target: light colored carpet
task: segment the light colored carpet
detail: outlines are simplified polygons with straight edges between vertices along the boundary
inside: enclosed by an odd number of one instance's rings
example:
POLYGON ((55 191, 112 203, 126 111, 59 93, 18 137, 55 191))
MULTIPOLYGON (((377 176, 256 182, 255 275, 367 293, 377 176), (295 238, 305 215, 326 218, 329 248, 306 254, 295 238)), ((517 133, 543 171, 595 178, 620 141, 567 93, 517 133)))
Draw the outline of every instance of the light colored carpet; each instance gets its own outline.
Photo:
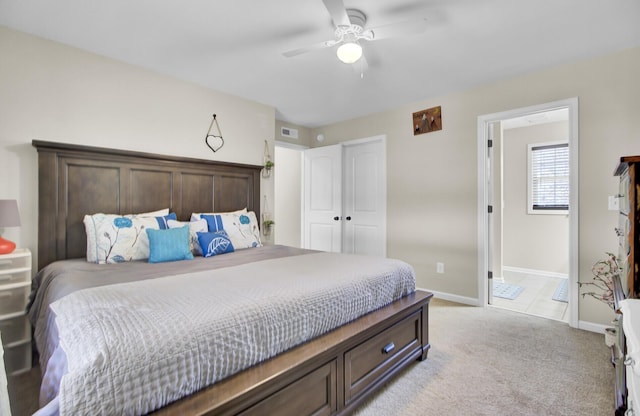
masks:
POLYGON ((605 346, 603 335, 570 328, 567 324, 495 308, 482 308, 466 306, 433 299, 430 309, 430 342, 432 346, 427 360, 411 367, 389 383, 374 397, 355 412, 357 416, 400 415, 453 415, 496 416, 553 415, 564 416, 613 414, 614 370, 610 362, 610 350, 605 346))
MULTIPOLYGON (((478 308, 433 299, 430 308, 430 340, 432 347, 427 360, 410 366, 355 412, 359 416, 402 415, 421 416, 440 415, 506 416, 543 415, 547 416, 606 415, 613 414, 613 386, 614 370, 610 362, 610 354, 602 335, 574 329, 564 323, 494 308, 478 308)), ((35 367, 30 373, 10 378, 10 392, 14 416, 30 415, 37 407, 39 371, 35 367)))

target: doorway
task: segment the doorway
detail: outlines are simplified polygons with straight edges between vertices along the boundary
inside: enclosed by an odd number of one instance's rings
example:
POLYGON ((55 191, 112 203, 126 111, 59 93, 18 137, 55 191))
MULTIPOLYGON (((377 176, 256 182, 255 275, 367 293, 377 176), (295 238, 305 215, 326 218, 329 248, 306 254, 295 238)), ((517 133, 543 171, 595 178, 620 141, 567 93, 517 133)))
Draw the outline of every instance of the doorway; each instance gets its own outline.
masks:
POLYGON ((478 282, 479 304, 498 306, 546 317, 566 321, 573 327, 577 326, 578 219, 578 102, 576 98, 478 117, 478 225, 479 269, 478 282), (540 196, 531 190, 550 188, 545 184, 536 186, 536 180, 532 180, 531 170, 540 164, 538 155, 562 153, 568 160, 568 176, 557 175, 554 189, 566 190, 565 196, 559 191, 551 196, 544 193, 540 196), (555 244, 540 242, 546 226, 549 234, 555 244), (554 195, 559 199, 566 198, 561 205, 553 201, 554 195), (546 311, 549 309, 560 311, 559 315, 546 311), (513 172, 518 172, 520 177, 512 178, 513 172), (565 123, 552 117, 566 118, 565 123), (566 296, 557 299, 556 292, 566 296), (564 134, 557 132, 564 126, 564 134), (512 160, 517 153, 519 160, 512 160), (536 131, 532 125, 539 125, 536 131), (564 223, 564 235, 561 227, 564 223))
POLYGON ((274 172, 274 223, 273 244, 302 247, 302 189, 303 157, 304 151, 309 147, 276 141, 274 153, 274 159, 277 164, 277 168, 274 172))

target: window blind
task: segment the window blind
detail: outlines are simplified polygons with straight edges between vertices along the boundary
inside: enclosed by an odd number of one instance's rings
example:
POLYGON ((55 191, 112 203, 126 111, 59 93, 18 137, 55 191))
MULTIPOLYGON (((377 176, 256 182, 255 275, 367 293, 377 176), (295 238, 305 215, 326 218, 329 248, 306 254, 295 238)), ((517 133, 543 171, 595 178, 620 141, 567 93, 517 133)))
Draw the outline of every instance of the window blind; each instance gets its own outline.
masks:
POLYGON ((544 145, 531 147, 531 208, 534 210, 568 210, 569 204, 569 151, 567 142, 562 144, 544 145))

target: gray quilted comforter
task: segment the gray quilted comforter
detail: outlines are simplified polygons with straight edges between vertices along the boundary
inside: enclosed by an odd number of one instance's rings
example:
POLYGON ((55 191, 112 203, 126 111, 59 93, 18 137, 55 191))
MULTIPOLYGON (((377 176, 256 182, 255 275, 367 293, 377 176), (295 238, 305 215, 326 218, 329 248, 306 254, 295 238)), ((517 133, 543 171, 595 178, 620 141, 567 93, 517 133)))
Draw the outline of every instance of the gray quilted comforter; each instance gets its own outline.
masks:
POLYGON ((381 258, 295 250, 274 245, 260 248, 241 251, 216 258, 166 263, 152 272, 142 272, 148 264, 135 262, 129 267, 94 265, 107 281, 87 272, 87 263, 71 263, 71 272, 57 263, 47 274, 47 267, 36 278, 37 291, 31 309, 31 318, 36 328, 36 341, 42 355, 43 385, 41 404, 54 400, 50 413, 106 415, 147 413, 320 335, 415 291, 415 277, 412 267, 401 261, 381 258), (67 287, 79 278, 80 290, 67 287), (85 280, 91 280, 98 285, 87 284, 85 280), (70 282, 56 283, 57 278, 70 282))

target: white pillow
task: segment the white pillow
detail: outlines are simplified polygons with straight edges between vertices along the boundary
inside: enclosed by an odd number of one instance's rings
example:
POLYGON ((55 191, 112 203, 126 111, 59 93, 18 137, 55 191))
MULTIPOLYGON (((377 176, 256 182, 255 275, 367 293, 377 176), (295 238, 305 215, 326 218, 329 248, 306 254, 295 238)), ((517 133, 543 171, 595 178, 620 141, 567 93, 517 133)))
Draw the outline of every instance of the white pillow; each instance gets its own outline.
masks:
POLYGON ((159 229, 158 220, 154 217, 127 216, 108 214, 96 214, 92 215, 85 215, 84 220, 85 229, 87 236, 87 261, 102 264, 147 259, 149 255, 149 242, 145 228, 159 229))
POLYGON ((132 217, 136 216, 145 217, 150 217, 165 216, 169 214, 169 208, 165 208, 167 209, 163 209, 151 212, 141 213, 135 214, 131 214, 123 215, 126 217, 132 217))
POLYGON ((217 215, 236 214, 247 213, 247 209, 246 207, 243 209, 231 212, 213 213, 214 212, 208 213, 192 213, 191 216, 190 220, 192 221, 196 221, 201 219, 203 214, 204 215, 217 215))
MULTIPOLYGON (((105 220, 103 217, 123 217, 131 219, 140 217, 141 218, 152 218, 163 217, 169 215, 169 208, 159 210, 145 213, 120 215, 116 214, 103 214, 85 215, 83 222, 84 222, 87 240, 86 258, 88 262, 97 263, 102 263, 106 262, 106 256, 98 256, 99 246, 105 246, 105 242, 101 241, 105 234, 101 234, 99 239, 96 229, 97 226, 104 226, 104 224, 97 224, 105 220), (100 217, 92 218, 95 216, 99 216, 100 217)), ((153 228, 159 228, 159 223, 158 226, 153 228)))
POLYGON ((194 256, 201 256, 203 255, 201 247, 199 243, 197 232, 208 232, 208 227, 206 219, 200 219, 200 220, 188 222, 184 222, 173 220, 168 220, 167 224, 169 228, 179 228, 189 224, 190 240, 190 250, 194 256))
POLYGON ((254 211, 239 210, 231 213, 193 214, 192 219, 194 215, 207 221, 209 232, 215 232, 223 230, 227 233, 231 242, 236 250, 262 246, 258 224, 254 211))

